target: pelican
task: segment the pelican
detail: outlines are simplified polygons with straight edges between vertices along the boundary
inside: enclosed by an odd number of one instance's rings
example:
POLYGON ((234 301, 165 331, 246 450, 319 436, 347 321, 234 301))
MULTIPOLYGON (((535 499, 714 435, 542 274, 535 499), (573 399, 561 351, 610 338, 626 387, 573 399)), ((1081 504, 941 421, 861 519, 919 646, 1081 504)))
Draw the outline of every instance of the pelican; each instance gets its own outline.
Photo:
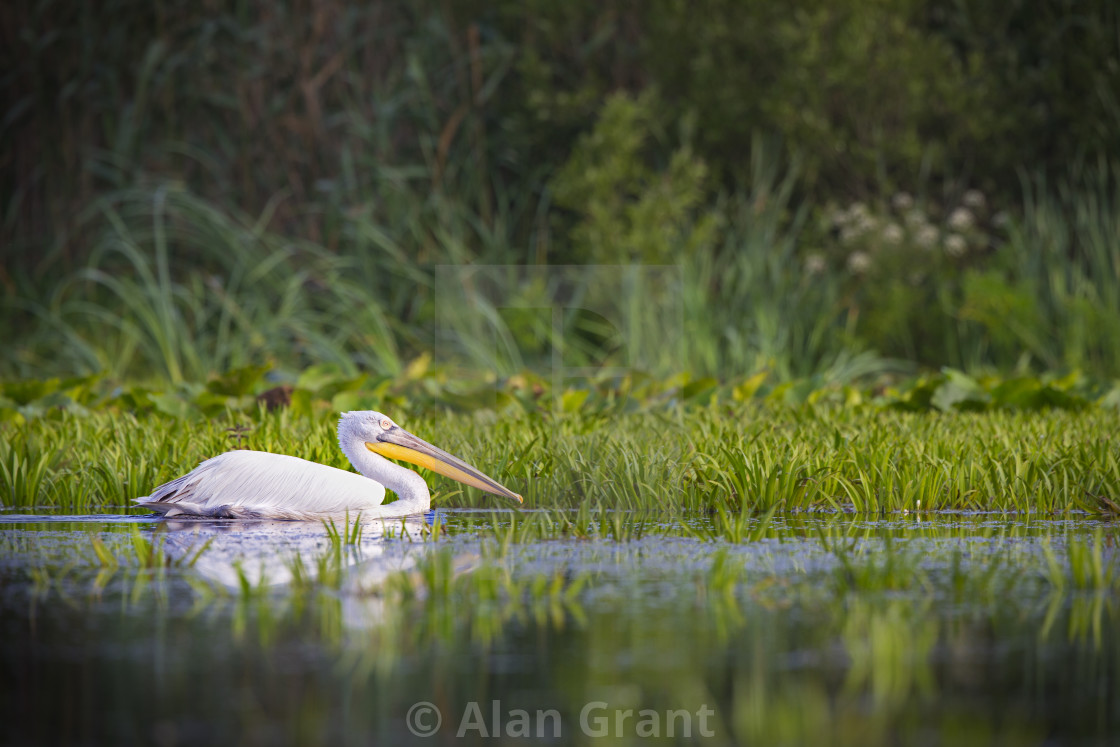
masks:
POLYGON ((397 518, 425 512, 430 509, 430 492, 422 476, 388 460, 395 459, 422 466, 460 482, 521 503, 523 498, 459 459, 405 431, 382 413, 371 411, 343 412, 337 427, 341 450, 361 475, 286 455, 246 450, 230 451, 205 461, 189 473, 156 488, 151 495, 134 499, 139 505, 170 517, 183 516, 226 518, 308 520, 347 513, 368 518, 397 518), (386 489, 393 491, 399 499, 383 505, 386 489))

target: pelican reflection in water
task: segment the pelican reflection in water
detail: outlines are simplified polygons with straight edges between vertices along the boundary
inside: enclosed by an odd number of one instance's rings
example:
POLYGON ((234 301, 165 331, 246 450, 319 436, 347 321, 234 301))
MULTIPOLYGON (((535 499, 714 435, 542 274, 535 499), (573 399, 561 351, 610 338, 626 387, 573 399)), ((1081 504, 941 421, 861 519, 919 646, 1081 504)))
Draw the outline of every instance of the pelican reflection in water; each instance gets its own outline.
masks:
MULTIPOLYGON (((153 531, 153 542, 158 536, 168 557, 190 564, 191 571, 214 584, 236 591, 246 582, 254 586, 282 587, 292 583, 297 572, 304 581, 317 578, 321 558, 331 553, 331 543, 321 524, 269 520, 233 522, 212 522, 172 519, 159 523, 153 531)), ((392 573, 412 570, 431 545, 423 541, 432 529, 429 517, 412 517, 387 521, 361 519, 361 543, 347 546, 331 557, 339 564, 339 570, 348 569, 346 584, 349 591, 376 589, 392 573)))
POLYGON ((430 492, 421 475, 388 460, 392 459, 413 463, 481 490, 522 502, 522 497, 461 460, 405 431, 382 413, 371 411, 344 412, 337 427, 340 447, 359 474, 285 455, 247 450, 230 451, 205 461, 189 473, 156 488, 151 495, 135 499, 140 506, 162 513, 167 517, 186 516, 221 518, 308 520, 348 513, 368 519, 405 517, 430 510, 430 492), (386 489, 393 491, 399 499, 383 506, 386 489))
MULTIPOLYGON (((299 578, 304 582, 314 581, 323 567, 321 560, 326 556, 342 574, 334 597, 340 600, 343 627, 354 630, 368 630, 381 624, 386 617, 400 610, 382 594, 386 580, 394 574, 406 574, 419 589, 423 583, 416 567, 433 546, 424 540, 433 529, 431 513, 425 517, 404 518, 391 521, 361 519, 362 530, 360 543, 334 550, 321 525, 300 522, 263 520, 259 521, 217 522, 172 519, 158 523, 152 531, 152 542, 160 542, 168 557, 189 565, 191 574, 232 592, 243 591, 247 585, 255 589, 283 590, 299 578)), ((473 571, 480 559, 475 553, 458 553, 451 561, 451 573, 456 576, 473 571)))

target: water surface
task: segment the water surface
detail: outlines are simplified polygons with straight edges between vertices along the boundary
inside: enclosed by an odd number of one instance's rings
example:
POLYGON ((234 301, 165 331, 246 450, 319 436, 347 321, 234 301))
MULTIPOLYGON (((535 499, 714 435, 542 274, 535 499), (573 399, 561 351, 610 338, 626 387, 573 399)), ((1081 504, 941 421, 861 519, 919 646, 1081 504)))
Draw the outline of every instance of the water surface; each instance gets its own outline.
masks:
POLYGON ((710 744, 1115 744, 1120 732, 1117 584, 1077 583, 1082 550, 1095 548, 1109 573, 1117 563, 1114 526, 1093 520, 956 514, 869 519, 835 515, 778 515, 746 542, 711 539, 713 520, 619 514, 624 540, 602 539, 600 515, 582 533, 526 531, 527 522, 556 523, 558 514, 442 510, 409 521, 363 523, 360 541, 332 543, 324 527, 313 523, 162 521, 142 516, 0 515, 0 662, 5 743, 302 744, 375 744, 516 741, 538 734, 557 744, 703 741, 710 744))

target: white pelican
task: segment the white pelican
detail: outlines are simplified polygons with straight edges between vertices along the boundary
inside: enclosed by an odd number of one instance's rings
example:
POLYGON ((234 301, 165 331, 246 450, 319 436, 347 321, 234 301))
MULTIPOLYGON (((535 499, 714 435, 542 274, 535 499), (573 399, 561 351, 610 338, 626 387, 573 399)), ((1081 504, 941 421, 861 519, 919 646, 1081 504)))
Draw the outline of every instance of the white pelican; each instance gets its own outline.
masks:
POLYGON ((343 412, 337 429, 341 450, 361 475, 286 455, 237 449, 206 460, 191 472, 156 488, 151 495, 135 499, 140 506, 172 516, 304 520, 348 513, 354 517, 360 512, 363 519, 405 517, 430 510, 430 494, 424 479, 415 472, 390 462, 386 457, 416 464, 481 490, 522 502, 522 498, 466 463, 400 428, 389 417, 374 411, 343 412), (386 489, 395 492, 399 500, 382 506, 386 489))

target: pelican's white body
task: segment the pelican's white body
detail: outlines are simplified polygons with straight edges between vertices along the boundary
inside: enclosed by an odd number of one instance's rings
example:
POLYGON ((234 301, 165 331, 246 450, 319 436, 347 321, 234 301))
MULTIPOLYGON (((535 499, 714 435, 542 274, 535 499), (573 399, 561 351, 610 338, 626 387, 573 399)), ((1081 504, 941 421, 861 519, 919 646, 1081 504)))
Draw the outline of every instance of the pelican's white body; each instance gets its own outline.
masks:
POLYGON ((206 460, 190 473, 161 486, 139 501, 143 505, 171 516, 184 514, 191 515, 236 518, 308 518, 309 509, 314 514, 356 513, 370 514, 376 509, 382 509, 386 491, 382 484, 361 475, 289 456, 257 451, 231 451, 206 460))
POLYGON ((430 494, 425 482, 418 474, 368 450, 365 446, 366 441, 375 439, 379 423, 388 419, 376 412, 353 412, 343 414, 338 427, 340 446, 359 474, 285 455, 245 450, 231 451, 207 460, 189 473, 156 488, 151 495, 135 499, 138 504, 171 517, 180 516, 306 520, 348 513, 353 516, 360 512, 363 518, 395 518, 422 513, 430 509, 430 494), (387 486, 399 496, 397 501, 383 505, 387 486))

